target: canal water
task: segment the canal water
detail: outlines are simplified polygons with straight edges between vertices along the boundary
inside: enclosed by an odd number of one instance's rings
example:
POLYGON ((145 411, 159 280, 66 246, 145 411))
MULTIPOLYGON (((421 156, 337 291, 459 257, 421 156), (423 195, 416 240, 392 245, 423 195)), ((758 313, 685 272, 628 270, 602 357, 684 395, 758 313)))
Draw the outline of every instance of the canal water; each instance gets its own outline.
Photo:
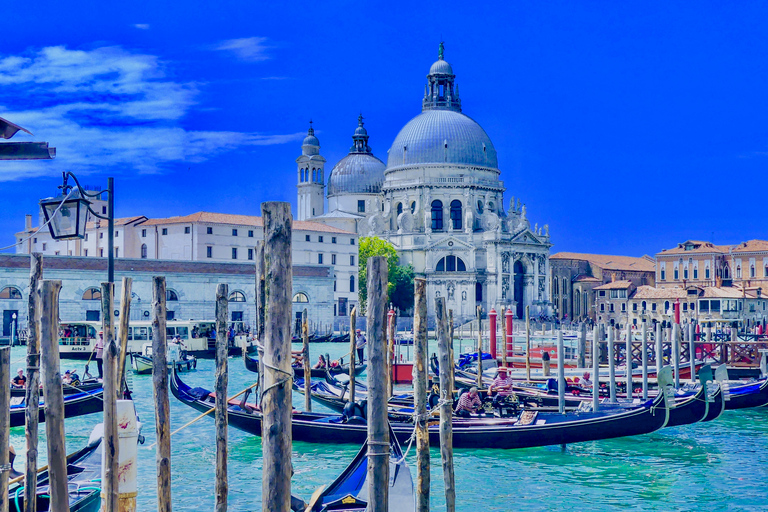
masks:
MULTIPOLYGON (((455 450, 457 511, 468 512, 562 510, 574 511, 611 510, 721 510, 725 511, 768 510, 768 408, 727 411, 715 422, 665 429, 649 435, 570 445, 563 451, 560 446, 513 450, 455 450)), ((174 511, 212 510, 214 502, 215 442, 213 417, 206 417, 172 437, 172 487, 174 511)), ((229 433, 229 511, 260 511, 262 462, 260 438, 230 428, 229 433)), ((342 471, 355 455, 359 446, 293 442, 294 475, 291 486, 294 493, 307 501, 317 487, 328 483, 342 471)), ((156 510, 155 450, 148 448, 155 440, 151 376, 133 376, 134 396, 147 443, 139 447, 139 482, 138 511, 156 510)), ((102 420, 99 414, 66 419, 67 452, 75 451, 85 444, 94 425, 102 420)), ((246 370, 240 358, 229 358, 229 396, 253 383, 255 375, 246 370)), ((444 510, 443 480, 438 449, 432 449, 432 510, 444 510)), ((183 379, 193 386, 213 387, 214 362, 200 359, 196 371, 184 374, 183 379)), ((174 430, 199 414, 171 397, 171 422, 174 430)), ((336 358, 348 352, 347 344, 320 344, 310 346, 313 362, 321 352, 336 358)), ((18 454, 15 469, 23 470, 25 444, 23 427, 11 429, 11 441, 18 454)), ((25 347, 12 348, 13 372, 24 365, 25 347)), ((77 369, 82 376, 84 361, 62 361, 62 369, 77 369)), ((41 424, 40 465, 45 464, 45 429, 41 424)), ((294 393, 294 406, 303 407, 303 396, 294 393)), ((411 450, 407 460, 412 469, 415 464, 415 449, 411 450)), ((313 410, 326 410, 318 404, 313 404, 313 410)))

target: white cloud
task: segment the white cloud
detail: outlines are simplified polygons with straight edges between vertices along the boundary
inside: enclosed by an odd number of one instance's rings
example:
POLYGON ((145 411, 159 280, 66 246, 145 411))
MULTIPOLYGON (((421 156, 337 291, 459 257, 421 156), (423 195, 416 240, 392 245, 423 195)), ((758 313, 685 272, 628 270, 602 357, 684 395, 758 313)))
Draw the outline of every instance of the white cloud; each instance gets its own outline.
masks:
POLYGON ((0 58, 0 96, 14 99, 14 104, 0 105, 2 116, 31 130, 35 137, 17 135, 16 140, 46 141, 58 150, 54 161, 7 161, 0 165, 0 182, 69 170, 84 173, 114 169, 120 172, 157 173, 176 162, 201 162, 217 154, 247 146, 278 144, 301 140, 304 133, 269 135, 253 133, 188 130, 181 126, 181 120, 197 102, 200 93, 195 83, 179 83, 168 78, 164 64, 156 56, 132 53, 120 47, 107 47, 83 51, 58 46, 45 48, 27 56, 11 56, 0 58), (17 109, 16 105, 35 105, 35 110, 17 109))
POLYGON ((134 24, 133 27, 142 30, 147 30, 151 27, 150 26, 149 24, 145 24, 141 23, 143 24, 134 24))
POLYGON ((232 39, 223 41, 214 47, 216 50, 225 51, 230 51, 236 54, 242 60, 250 62, 255 62, 267 60, 271 57, 267 53, 272 47, 266 45, 267 37, 249 37, 251 38, 232 39))

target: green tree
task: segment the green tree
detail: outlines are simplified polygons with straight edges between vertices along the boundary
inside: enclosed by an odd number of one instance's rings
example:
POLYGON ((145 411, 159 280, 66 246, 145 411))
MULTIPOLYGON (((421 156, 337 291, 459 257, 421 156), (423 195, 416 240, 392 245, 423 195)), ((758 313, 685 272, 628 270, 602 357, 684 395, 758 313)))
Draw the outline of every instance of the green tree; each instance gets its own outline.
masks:
POLYGON ((379 237, 362 237, 359 241, 359 279, 358 294, 361 311, 365 311, 367 299, 367 259, 374 256, 383 256, 387 258, 388 274, 388 293, 389 301, 402 311, 412 308, 414 297, 413 283, 414 279, 414 271, 412 265, 399 266, 399 257, 393 245, 379 237))

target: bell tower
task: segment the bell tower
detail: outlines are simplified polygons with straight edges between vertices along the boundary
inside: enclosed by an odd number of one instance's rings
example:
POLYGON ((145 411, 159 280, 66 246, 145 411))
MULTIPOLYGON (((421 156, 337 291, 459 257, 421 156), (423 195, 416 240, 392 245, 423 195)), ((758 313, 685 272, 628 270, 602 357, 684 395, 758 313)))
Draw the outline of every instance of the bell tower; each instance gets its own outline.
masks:
POLYGON ((309 220, 324 213, 324 165, 326 161, 319 153, 320 147, 319 140, 315 136, 311 120, 310 127, 302 145, 302 155, 296 159, 297 167, 298 181, 297 185, 298 203, 296 220, 309 220))

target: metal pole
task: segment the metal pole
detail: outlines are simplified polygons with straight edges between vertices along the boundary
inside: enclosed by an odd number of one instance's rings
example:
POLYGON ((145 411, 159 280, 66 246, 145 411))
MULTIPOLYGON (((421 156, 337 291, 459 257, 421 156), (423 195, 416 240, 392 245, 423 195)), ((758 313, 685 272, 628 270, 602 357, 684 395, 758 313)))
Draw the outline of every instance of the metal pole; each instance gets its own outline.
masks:
POLYGON ((563 334, 562 330, 558 330, 557 334, 558 380, 558 405, 560 414, 565 412, 565 389, 566 385, 564 367, 564 351, 563 334))
POLYGON ((108 179, 108 227, 109 231, 108 236, 108 283, 114 283, 114 178, 110 177, 108 179))
POLYGON ((613 326, 607 325, 607 332, 608 355, 609 363, 609 394, 611 402, 616 402, 616 386, 615 363, 614 331, 613 326))

